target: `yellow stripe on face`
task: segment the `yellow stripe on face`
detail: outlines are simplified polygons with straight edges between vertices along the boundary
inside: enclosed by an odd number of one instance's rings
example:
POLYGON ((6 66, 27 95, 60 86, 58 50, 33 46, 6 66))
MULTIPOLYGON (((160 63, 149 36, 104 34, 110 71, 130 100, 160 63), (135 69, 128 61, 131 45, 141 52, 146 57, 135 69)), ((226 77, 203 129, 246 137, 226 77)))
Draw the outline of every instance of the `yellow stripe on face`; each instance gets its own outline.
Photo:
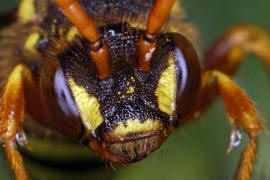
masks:
POLYGON ((161 111, 166 113, 169 115, 173 115, 173 112, 175 111, 176 87, 176 71, 174 62, 174 58, 172 54, 170 54, 169 57, 168 63, 169 67, 163 72, 162 73, 158 83, 158 86, 155 92, 156 97, 157 95, 158 102, 158 106, 161 111))
POLYGON ((27 39, 25 43, 25 49, 30 52, 34 54, 39 54, 36 48, 35 47, 40 37, 40 36, 37 32, 33 32, 35 33, 30 34, 27 39))
POLYGON ((96 97, 89 95, 87 91, 82 87, 79 86, 75 84, 74 80, 70 77, 69 76, 68 81, 78 109, 80 113, 81 117, 82 120, 85 127, 88 131, 92 131, 102 124, 103 120, 103 118, 99 110, 100 105, 96 97))
POLYGON ((20 19, 23 23, 26 23, 34 19, 35 15, 35 11, 34 0, 21 0, 20 7, 19 5, 18 15, 20 19))
POLYGON ((111 133, 115 136, 124 136, 130 133, 135 133, 146 132, 151 131, 151 132, 155 130, 161 130, 159 129, 163 128, 163 124, 158 120, 148 119, 141 123, 139 119, 130 119, 128 120, 127 121, 125 126, 123 123, 120 123, 111 133))

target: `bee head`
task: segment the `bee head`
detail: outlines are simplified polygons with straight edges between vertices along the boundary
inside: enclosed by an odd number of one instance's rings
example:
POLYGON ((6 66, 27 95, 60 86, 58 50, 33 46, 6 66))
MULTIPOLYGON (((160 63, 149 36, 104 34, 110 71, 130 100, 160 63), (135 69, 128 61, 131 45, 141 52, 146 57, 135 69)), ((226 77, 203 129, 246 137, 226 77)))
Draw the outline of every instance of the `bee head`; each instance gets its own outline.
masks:
MULTIPOLYGON (((147 30, 138 29, 125 22, 114 24, 108 24, 92 31, 93 25, 86 31, 80 24, 76 25, 83 37, 75 39, 71 45, 58 55, 59 64, 65 80, 81 120, 82 127, 81 140, 106 160, 118 164, 124 164, 136 161, 141 159, 158 148, 170 134, 177 121, 178 113, 182 115, 191 110, 197 96, 191 96, 187 102, 185 98, 188 94, 195 95, 199 88, 200 69, 197 61, 191 61, 198 58, 189 42, 182 35, 170 33, 164 34, 157 32, 163 23, 174 1, 160 1, 150 12, 147 30), (165 13, 160 9, 163 3, 167 4, 165 13), (156 23, 155 14, 162 14, 156 23), (194 69, 196 73, 189 73, 190 68, 194 69), (195 75, 196 83, 192 83, 195 75), (187 104, 183 109, 182 104, 187 104)), ((63 9, 67 9, 65 3, 63 9)), ((90 24, 91 20, 85 20, 90 24)))
POLYGON ((180 41, 186 43, 186 39, 179 35, 173 34, 160 34, 157 39, 156 49, 152 56, 149 71, 143 71, 138 68, 137 61, 136 51, 138 39, 145 32, 132 27, 127 23, 118 23, 120 24, 107 25, 99 29, 104 35, 101 40, 108 45, 109 50, 111 57, 111 73, 108 78, 101 80, 98 75, 98 70, 94 63, 88 55, 90 50, 86 40, 79 38, 72 43, 66 50, 58 55, 58 59, 81 119, 83 126, 82 141, 87 144, 104 158, 112 162, 120 164, 126 163, 138 160, 146 156, 159 147, 168 136, 177 122, 177 98, 182 97, 185 92, 188 82, 186 69, 188 65, 185 60, 186 52, 182 51, 177 43, 180 41))

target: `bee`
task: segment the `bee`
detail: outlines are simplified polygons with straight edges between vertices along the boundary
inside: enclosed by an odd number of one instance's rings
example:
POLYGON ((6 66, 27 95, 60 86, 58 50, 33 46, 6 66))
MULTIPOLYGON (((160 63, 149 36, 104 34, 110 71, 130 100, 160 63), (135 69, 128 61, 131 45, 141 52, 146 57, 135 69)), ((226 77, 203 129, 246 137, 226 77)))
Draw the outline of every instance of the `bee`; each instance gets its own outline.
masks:
MULTIPOLYGON (((233 126, 230 149, 236 142, 239 126, 243 126, 250 139, 249 144, 244 153, 237 175, 237 179, 249 179, 255 156, 257 139, 256 133, 264 128, 257 116, 253 105, 242 89, 226 75, 232 75, 244 58, 246 51, 251 50, 261 56, 263 60, 267 63, 269 40, 268 34, 259 28, 249 25, 236 27, 226 34, 206 53, 201 70, 196 52, 188 40, 188 33, 180 30, 184 25, 166 28, 164 22, 174 2, 170 1, 129 2, 132 9, 125 9, 126 5, 100 2, 93 5, 88 2, 80 1, 81 5, 76 1, 57 1, 58 5, 54 2, 48 1, 41 1, 37 4, 26 0, 21 2, 18 24, 3 33, 6 37, 12 36, 11 29, 21 27, 22 31, 13 35, 13 42, 8 38, 8 43, 13 43, 14 47, 4 54, 9 54, 8 69, 3 65, 3 89, 1 105, 1 138, 9 160, 17 178, 26 179, 20 155, 16 149, 15 136, 19 144, 25 144, 24 131, 20 128, 31 129, 23 117, 24 112, 31 116, 33 120, 43 127, 49 127, 67 136, 80 139, 85 144, 89 146, 107 161, 117 164, 125 164, 140 160, 159 147, 172 131, 176 127, 191 119, 194 115, 211 103, 217 92, 221 94, 230 117, 230 121, 233 126), (237 33, 244 35, 243 42, 248 47, 233 43, 237 33), (107 9, 112 12, 99 12, 107 9), (93 25, 92 17, 98 28, 93 25), (136 4, 139 11, 136 15, 136 4), (146 13, 142 15, 144 8, 146 13)), ((173 14, 182 10, 173 8, 170 19, 176 26, 177 22, 173 14)))

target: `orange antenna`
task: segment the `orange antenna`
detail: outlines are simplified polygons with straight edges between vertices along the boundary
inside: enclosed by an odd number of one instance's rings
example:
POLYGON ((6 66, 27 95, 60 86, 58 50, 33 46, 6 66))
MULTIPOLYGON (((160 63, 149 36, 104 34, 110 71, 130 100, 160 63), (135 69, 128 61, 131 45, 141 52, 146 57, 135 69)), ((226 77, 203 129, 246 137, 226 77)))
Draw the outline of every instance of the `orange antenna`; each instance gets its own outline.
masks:
POLYGON ((109 76, 111 72, 110 63, 110 56, 108 48, 109 47, 105 44, 104 44, 99 40, 97 31, 92 19, 88 16, 81 6, 77 0, 55 0, 69 20, 76 26, 78 30, 90 43, 90 53, 89 55, 96 65, 98 71, 98 75, 99 79, 105 79, 109 76))
POLYGON ((170 11, 175 1, 176 0, 157 0, 155 6, 150 10, 146 32, 144 35, 139 38, 137 50, 136 54, 137 56, 138 64, 138 68, 142 70, 143 71, 148 71, 150 68, 150 61, 154 51, 155 51, 156 46, 155 42, 156 38, 155 36, 156 34, 160 29, 164 23, 166 19, 166 18, 170 11))

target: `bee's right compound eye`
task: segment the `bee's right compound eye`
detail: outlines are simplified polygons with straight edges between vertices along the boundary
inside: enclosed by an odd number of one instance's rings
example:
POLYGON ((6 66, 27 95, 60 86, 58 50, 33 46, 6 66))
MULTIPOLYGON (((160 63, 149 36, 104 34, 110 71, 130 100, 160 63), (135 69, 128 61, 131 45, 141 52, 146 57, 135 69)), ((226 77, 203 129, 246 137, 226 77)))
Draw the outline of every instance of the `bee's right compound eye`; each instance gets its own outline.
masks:
POLYGON ((171 33, 170 35, 175 45, 174 55, 176 64, 176 68, 177 78, 176 80, 177 86, 176 98, 177 112, 180 117, 186 116, 188 114, 193 110, 198 102, 200 96, 201 82, 201 70, 197 54, 195 50, 189 41, 183 36, 175 33, 171 33))

